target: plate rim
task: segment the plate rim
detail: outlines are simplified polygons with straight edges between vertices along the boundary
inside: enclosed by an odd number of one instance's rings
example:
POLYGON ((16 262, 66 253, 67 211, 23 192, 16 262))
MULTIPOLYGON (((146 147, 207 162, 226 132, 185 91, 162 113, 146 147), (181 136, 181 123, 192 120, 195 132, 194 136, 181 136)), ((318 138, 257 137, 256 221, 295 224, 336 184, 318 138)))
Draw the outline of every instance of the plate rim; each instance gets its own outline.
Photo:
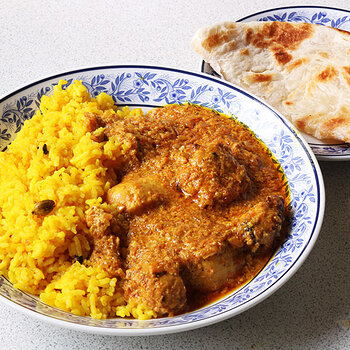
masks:
MULTIPOLYGON (((122 65, 114 65, 90 66, 55 74, 35 81, 13 91, 5 95, 0 97, 0 104, 15 95, 25 90, 53 79, 59 78, 64 79, 63 76, 85 72, 112 69, 150 69, 167 71, 191 75, 218 83, 245 95, 267 108, 293 133, 299 144, 303 149, 310 163, 317 188, 318 201, 314 225, 311 230, 310 237, 297 259, 289 268, 282 277, 266 290, 251 299, 241 306, 234 309, 228 310, 223 314, 216 315, 200 320, 187 322, 183 324, 149 328, 128 328, 130 329, 100 327, 80 324, 55 318, 30 309, 11 300, 0 294, 0 300, 6 304, 39 320, 65 328, 96 334, 126 336, 138 336, 168 334, 191 330, 210 325, 230 318, 242 313, 255 306, 273 294, 289 280, 298 270, 302 265, 312 250, 320 232, 323 222, 325 207, 325 191, 324 182, 321 170, 315 155, 308 144, 297 129, 279 112, 263 100, 239 86, 213 76, 200 72, 194 72, 177 68, 162 66, 131 64, 124 64, 122 65)), ((146 105, 141 103, 141 106, 146 105)))
MULTIPOLYGON (((317 9, 323 9, 339 11, 347 13, 350 15, 350 10, 346 10, 346 9, 328 6, 308 5, 296 5, 294 6, 290 6, 274 7, 256 12, 253 13, 235 20, 235 22, 242 22, 254 16, 261 15, 273 11, 281 10, 300 9, 308 9, 312 8, 317 9)), ((339 154, 335 155, 329 154, 315 154, 316 158, 321 161, 350 161, 350 154, 339 154)), ((204 73, 204 67, 206 63, 203 59, 201 65, 201 72, 204 73)), ((340 145, 345 145, 348 143, 341 143, 340 145)), ((323 146, 318 144, 313 145, 316 146, 323 146)), ((310 145, 312 151, 311 143, 306 142, 310 145)))
POLYGON ((288 6, 271 8, 266 10, 264 10, 257 12, 254 13, 238 19, 236 22, 241 22, 253 16, 259 15, 264 13, 276 10, 292 9, 297 8, 319 8, 331 10, 337 10, 346 12, 350 14, 350 10, 339 8, 327 6, 307 5, 297 5, 295 6, 288 6))

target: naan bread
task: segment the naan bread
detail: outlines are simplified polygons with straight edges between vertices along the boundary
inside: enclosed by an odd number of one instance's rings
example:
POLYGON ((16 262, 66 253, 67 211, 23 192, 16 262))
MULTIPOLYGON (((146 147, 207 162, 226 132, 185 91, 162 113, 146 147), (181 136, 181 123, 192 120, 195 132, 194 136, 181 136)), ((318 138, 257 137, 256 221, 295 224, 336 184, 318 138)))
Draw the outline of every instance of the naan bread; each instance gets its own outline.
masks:
POLYGON ((242 87, 264 99, 288 118, 298 129, 321 139, 334 139, 350 142, 350 33, 319 25, 303 23, 268 22, 256 22, 242 23, 227 22, 199 30, 195 35, 192 42, 193 49, 198 53, 225 79, 242 87))

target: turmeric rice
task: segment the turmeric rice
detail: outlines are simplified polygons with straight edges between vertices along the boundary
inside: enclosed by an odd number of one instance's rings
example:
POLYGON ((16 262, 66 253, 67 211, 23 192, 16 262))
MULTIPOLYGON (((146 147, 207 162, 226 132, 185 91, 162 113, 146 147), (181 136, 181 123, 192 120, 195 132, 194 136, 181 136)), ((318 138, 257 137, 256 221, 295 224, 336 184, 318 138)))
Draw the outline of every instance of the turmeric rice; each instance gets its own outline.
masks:
POLYGON ((116 161, 128 152, 129 143, 112 138, 102 143, 94 142, 83 121, 86 113, 102 114, 106 112, 126 118, 131 115, 142 115, 141 109, 130 110, 126 107, 119 111, 111 96, 103 93, 92 99, 83 83, 77 81, 64 89, 65 81, 60 81, 55 88, 52 96, 42 96, 40 108, 32 119, 26 122, 14 141, 8 147, 8 151, 0 153, 0 273, 4 276, 17 288, 38 296, 47 304, 81 316, 90 316, 96 319, 131 316, 141 319, 148 319, 157 316, 155 312, 142 306, 126 302, 118 278, 110 276, 101 267, 91 266, 87 260, 83 261, 78 257, 87 257, 91 249, 88 238, 89 231, 85 219, 85 211, 94 206, 103 206, 102 197, 113 185, 113 176, 103 164, 102 159, 116 161), (38 202, 48 200, 56 203, 48 215, 35 215, 32 210, 38 202))

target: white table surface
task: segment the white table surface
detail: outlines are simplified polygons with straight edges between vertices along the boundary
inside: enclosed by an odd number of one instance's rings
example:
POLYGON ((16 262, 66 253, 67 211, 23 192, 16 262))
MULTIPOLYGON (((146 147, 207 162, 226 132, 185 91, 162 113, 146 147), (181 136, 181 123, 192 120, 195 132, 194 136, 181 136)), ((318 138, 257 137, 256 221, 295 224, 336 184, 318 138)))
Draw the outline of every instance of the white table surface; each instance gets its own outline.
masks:
MULTIPOLYGON (((147 337, 118 337, 100 336, 62 329, 37 321, 0 303, 0 349, 161 349, 322 349, 350 349, 350 329, 346 324, 350 318, 350 188, 349 184, 350 162, 321 162, 321 166, 324 176, 327 197, 324 223, 318 240, 308 259, 296 274, 277 292, 259 305, 234 318, 205 328, 178 334, 147 337)), ((0 97, 24 85, 50 75, 83 67, 112 64, 137 63, 175 67, 199 72, 200 60, 190 48, 189 43, 192 35, 199 27, 226 20, 234 20, 254 12, 275 7, 302 4, 298 1, 266 0, 193 0, 188 1, 164 0, 122 1, 102 0, 98 1, 82 0, 58 1, 0 0, 0 97)), ((350 0, 314 1, 313 4, 350 9, 350 0)))

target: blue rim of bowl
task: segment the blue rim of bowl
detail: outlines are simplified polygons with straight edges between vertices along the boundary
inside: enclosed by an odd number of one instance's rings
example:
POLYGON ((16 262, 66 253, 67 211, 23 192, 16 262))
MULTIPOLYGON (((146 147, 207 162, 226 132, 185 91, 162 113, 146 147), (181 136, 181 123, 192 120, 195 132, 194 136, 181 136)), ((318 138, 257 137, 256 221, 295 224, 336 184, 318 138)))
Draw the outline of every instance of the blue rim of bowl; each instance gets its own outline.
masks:
MULTIPOLYGON (((254 13, 251 14, 237 20, 234 22, 242 22, 254 16, 256 16, 273 11, 285 10, 294 9, 313 9, 311 8, 320 9, 325 9, 338 11, 345 12, 350 14, 350 10, 340 8, 325 6, 309 5, 299 5, 295 6, 289 6, 272 8, 254 13)), ((317 159, 322 160, 328 161, 337 160, 342 160, 342 158, 350 158, 349 154, 325 155, 316 154, 317 159)), ((330 143, 324 146, 333 147, 349 145, 348 147, 350 148, 350 144, 344 143, 330 143)), ((310 142, 308 144, 313 148, 322 147, 322 145, 316 143, 310 142)), ((206 62, 202 59, 201 69, 202 74, 205 72, 205 68, 206 62)), ((214 76, 219 77, 221 76, 213 70, 214 76)), ((205 73, 205 74, 209 75, 209 73, 205 73)))
MULTIPOLYGON (((152 69, 175 72, 194 76, 218 83, 226 87, 237 91, 255 101, 269 110, 293 133, 297 141, 304 151, 311 164, 317 189, 317 207, 314 224, 311 231, 310 236, 302 251, 290 267, 285 271, 281 277, 257 295, 241 304, 231 309, 225 311, 217 315, 213 315, 200 320, 194 320, 185 322, 179 325, 163 325, 151 328, 113 328, 85 325, 63 320, 52 316, 48 316, 39 311, 35 311, 27 307, 13 301, 5 296, 0 295, 0 300, 17 309, 37 318, 62 327, 98 334, 113 335, 153 335, 179 332, 194 329, 213 324, 217 322, 225 320, 241 313, 258 304, 272 294, 291 278, 298 269, 303 263, 311 251, 315 243, 321 228, 323 220, 325 204, 325 192, 322 174, 316 158, 305 140, 299 134, 290 122, 283 117, 279 112, 262 100, 238 86, 204 73, 197 73, 180 69, 167 67, 147 65, 111 65, 91 67, 78 69, 57 74, 41 79, 18 89, 0 98, 0 104, 17 94, 32 87, 50 80, 60 78, 64 79, 63 76, 92 71, 112 69, 152 69), (244 306, 239 312, 234 312, 238 308, 244 306)), ((230 294, 219 300, 219 302, 224 301, 233 294, 230 294)), ((155 105, 137 104, 133 104, 136 106, 145 106, 152 107, 155 105)), ((214 304, 211 304, 199 310, 204 310, 211 307, 214 304)), ((252 279, 246 285, 255 279, 259 274, 252 279)), ((133 106, 134 105, 126 103, 125 105, 133 106)), ((273 258, 273 255, 268 262, 273 258)))
POLYGON ((237 20, 236 22, 241 22, 253 16, 260 15, 264 13, 276 10, 280 10, 298 8, 319 8, 333 10, 342 11, 346 12, 350 14, 350 10, 347 10, 339 8, 325 6, 309 5, 311 6, 305 5, 298 5, 296 6, 288 6, 284 7, 272 8, 254 13, 246 16, 237 20))

